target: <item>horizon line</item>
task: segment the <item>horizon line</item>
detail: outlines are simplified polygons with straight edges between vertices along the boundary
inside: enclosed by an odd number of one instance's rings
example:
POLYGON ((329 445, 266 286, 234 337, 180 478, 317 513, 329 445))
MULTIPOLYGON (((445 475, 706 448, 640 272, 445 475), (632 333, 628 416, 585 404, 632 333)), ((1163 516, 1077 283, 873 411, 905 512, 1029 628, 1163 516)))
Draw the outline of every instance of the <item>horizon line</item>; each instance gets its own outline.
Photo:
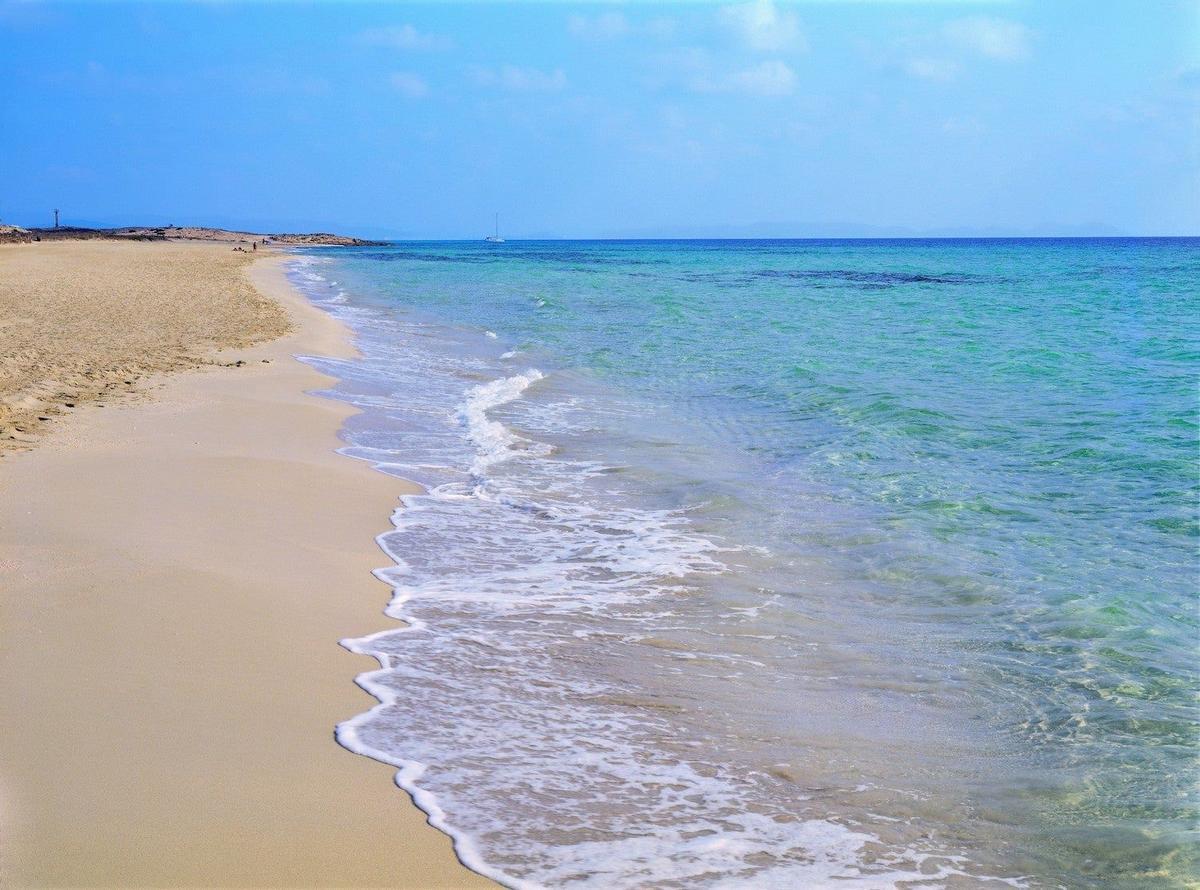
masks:
MULTIPOLYGON (((530 234, 506 236, 505 242, 587 241, 632 242, 657 241, 703 241, 726 242, 753 241, 854 241, 1009 240, 1192 239, 1200 238, 1200 232, 1192 234, 1149 234, 1117 233, 1110 232, 1060 234, 1050 233, 927 234, 907 233, 888 234, 720 235, 663 234, 647 235, 590 235, 530 234)), ((329 234, 366 240, 389 242, 469 243, 484 240, 484 236, 474 235, 455 236, 413 235, 393 236, 356 234, 371 227, 342 226, 337 225, 270 227, 199 224, 99 224, 90 221, 79 224, 65 222, 58 225, 57 230, 108 231, 144 229, 190 228, 269 236, 287 234, 329 234)), ((54 232, 54 226, 24 224, 0 220, 0 225, 17 226, 31 232, 54 232)))

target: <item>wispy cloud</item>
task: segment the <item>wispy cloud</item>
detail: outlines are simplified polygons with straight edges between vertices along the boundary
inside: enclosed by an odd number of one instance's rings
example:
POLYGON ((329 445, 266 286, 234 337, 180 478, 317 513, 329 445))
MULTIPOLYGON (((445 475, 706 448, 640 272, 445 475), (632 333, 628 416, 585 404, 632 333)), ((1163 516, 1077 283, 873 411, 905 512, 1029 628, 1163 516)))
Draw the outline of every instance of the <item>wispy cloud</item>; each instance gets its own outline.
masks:
POLYGON ((722 92, 761 96, 783 96, 794 92, 798 81, 797 76, 790 66, 779 60, 768 60, 749 67, 728 72, 717 76, 705 75, 692 80, 691 85, 694 90, 700 92, 722 92))
POLYGON ((1176 70, 1168 77, 1159 81, 1153 88, 1140 90, 1131 95, 1110 98, 1100 103, 1094 113, 1098 118, 1114 124, 1136 124, 1158 123, 1194 130, 1194 122, 1200 114, 1200 67, 1185 67, 1176 70))
POLYGON ((911 77, 945 83, 956 80, 967 68, 970 63, 980 60, 1011 63, 1028 58, 1032 53, 1033 32, 1026 25, 1013 20, 989 16, 973 16, 947 21, 936 31, 899 42, 907 57, 899 62, 901 69, 911 77))
POLYGON ((563 69, 557 68, 551 71, 545 71, 534 68, 509 65, 503 65, 498 68, 491 68, 476 66, 470 69, 471 78, 480 86, 501 88, 506 90, 522 92, 551 92, 563 90, 567 85, 567 78, 563 69))
POLYGON ((718 12, 718 21, 734 33, 743 44, 755 51, 773 52, 788 49, 802 51, 807 49, 807 41, 801 29, 799 20, 794 12, 777 7, 773 0, 750 0, 750 2, 723 7, 718 12))
POLYGON ((759 96, 782 96, 794 92, 799 82, 795 71, 784 61, 777 59, 765 60, 749 66, 729 66, 708 50, 698 47, 675 47, 652 58, 646 82, 652 88, 680 87, 694 93, 720 93, 759 96))
POLYGON ((904 64, 904 69, 909 75, 922 79, 940 82, 950 82, 956 78, 960 70, 960 64, 950 59, 926 57, 920 57, 907 60, 904 64))
POLYGON ((591 40, 607 40, 620 38, 632 35, 645 35, 655 37, 669 37, 676 31, 676 22, 669 18, 656 18, 646 21, 631 21, 620 11, 610 11, 591 16, 575 14, 568 17, 567 24, 568 32, 575 37, 591 40))
POLYGON ((1019 60, 1027 57, 1031 50, 1032 34, 1029 28, 1022 23, 1002 18, 983 16, 974 16, 948 22, 943 28, 943 33, 949 42, 961 48, 987 58, 1008 61, 1019 60))
POLYGON ((768 96, 786 95, 794 91, 797 81, 794 71, 784 62, 777 60, 763 62, 755 66, 734 72, 729 77, 727 82, 733 90, 745 93, 768 96))
POLYGON ((630 32, 630 24, 626 17, 620 12, 605 12, 593 17, 575 14, 569 17, 567 25, 569 33, 575 36, 593 39, 603 39, 619 37, 630 32))
POLYGON ((445 36, 422 32, 409 23, 404 25, 366 29, 356 35, 357 42, 368 45, 408 51, 422 51, 445 50, 453 47, 453 41, 445 36))
POLYGON ((408 98, 417 99, 426 97, 430 91, 427 81, 419 75, 411 72, 393 72, 389 78, 389 82, 393 89, 408 98))

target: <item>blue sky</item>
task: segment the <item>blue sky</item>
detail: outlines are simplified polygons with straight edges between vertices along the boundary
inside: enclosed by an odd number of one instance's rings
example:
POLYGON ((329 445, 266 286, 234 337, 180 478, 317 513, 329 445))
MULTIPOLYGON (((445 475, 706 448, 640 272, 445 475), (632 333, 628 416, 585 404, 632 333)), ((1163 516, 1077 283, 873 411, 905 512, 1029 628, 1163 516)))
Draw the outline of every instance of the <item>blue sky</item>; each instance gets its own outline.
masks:
POLYGON ((509 236, 787 236, 879 234, 1200 234, 1200 2, 1031 2, 770 2, 690 4, 442 3, 69 3, 0 0, 0 219, 42 225, 57 206, 68 223, 204 223, 283 230, 322 228, 386 237, 477 237, 488 230, 495 210, 509 236))

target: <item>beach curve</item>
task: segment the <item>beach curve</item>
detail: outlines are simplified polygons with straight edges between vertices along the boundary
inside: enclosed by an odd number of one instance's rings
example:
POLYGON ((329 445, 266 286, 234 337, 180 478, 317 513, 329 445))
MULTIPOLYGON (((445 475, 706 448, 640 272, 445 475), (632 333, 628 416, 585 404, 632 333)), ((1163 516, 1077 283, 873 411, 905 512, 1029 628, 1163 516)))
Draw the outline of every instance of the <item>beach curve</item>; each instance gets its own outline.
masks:
MULTIPOLYGON (((337 429, 352 408, 307 394, 329 379, 293 358, 296 353, 352 356, 345 329, 288 287, 277 255, 257 261, 249 272, 256 288, 286 307, 293 331, 280 339, 220 352, 221 370, 150 377, 154 398, 109 400, 60 422, 28 452, 7 455, 0 465, 0 488, 9 507, 0 523, 0 576, 5 616, 0 662, 0 715, 11 728, 0 756, 1 873, 5 886, 486 886, 456 861, 448 841, 382 777, 388 767, 348 754, 333 741, 333 724, 363 709, 366 698, 349 680, 362 667, 336 641, 374 626, 386 597, 371 573, 381 557, 371 541, 406 486, 335 454, 337 429)), ((88 251, 182 250, 181 245, 91 245, 88 251)), ((5 246, 6 251, 71 250, 73 244, 5 246)), ((188 245, 186 250, 224 256, 225 246, 188 245)))

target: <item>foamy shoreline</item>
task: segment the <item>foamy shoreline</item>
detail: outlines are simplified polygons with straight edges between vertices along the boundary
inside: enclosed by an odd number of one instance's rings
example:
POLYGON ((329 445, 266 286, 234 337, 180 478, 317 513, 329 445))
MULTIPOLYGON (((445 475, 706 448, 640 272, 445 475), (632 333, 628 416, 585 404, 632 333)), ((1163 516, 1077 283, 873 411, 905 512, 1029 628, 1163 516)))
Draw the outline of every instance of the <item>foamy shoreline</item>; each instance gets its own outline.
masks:
MULTIPOLYGON (((240 367, 155 377, 153 398, 78 410, 30 450, 0 460, 0 488, 8 508, 0 521, 0 601, 5 613, 0 659, 0 718, 11 729, 0 752, 0 882, 7 886, 484 886, 488 883, 459 865, 446 838, 391 784, 388 767, 348 753, 333 740, 333 726, 372 703, 351 681, 369 663, 339 648, 337 640, 377 628, 388 590, 370 575, 385 559, 372 543, 406 485, 335 454, 337 429, 352 408, 307 394, 330 379, 296 360, 293 354, 353 355, 345 328, 290 289, 278 256, 261 259, 249 271, 256 288, 285 307, 294 330, 280 340, 219 352, 220 364, 244 362, 240 367)), ((112 271, 130 251, 179 251, 179 245, 93 243, 17 246, 6 251, 87 250, 91 270, 112 271)), ((206 254, 224 266, 227 246, 188 245, 190 275, 206 254)), ((177 298, 186 302, 189 289, 181 278, 177 298)), ((85 317, 90 307, 82 299, 72 310, 85 317)), ((70 287, 55 296, 70 307, 70 287)), ((0 259, 0 278, 12 267, 0 259)))

